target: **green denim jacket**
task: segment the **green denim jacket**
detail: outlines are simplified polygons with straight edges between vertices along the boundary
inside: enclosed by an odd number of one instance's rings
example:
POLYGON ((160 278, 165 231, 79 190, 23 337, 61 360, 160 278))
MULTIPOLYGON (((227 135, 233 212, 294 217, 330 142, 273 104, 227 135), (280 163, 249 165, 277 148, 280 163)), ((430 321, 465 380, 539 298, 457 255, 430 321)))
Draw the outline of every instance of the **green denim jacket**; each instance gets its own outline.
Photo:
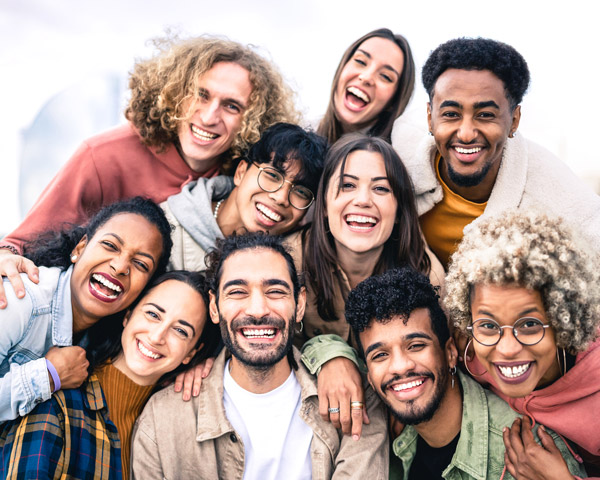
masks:
MULTIPOLYGON (((463 410, 461 431, 457 447, 451 462, 443 473, 443 478, 450 480, 475 480, 514 479, 508 472, 504 472, 504 454, 505 450, 502 434, 503 427, 510 427, 515 419, 519 416, 506 402, 492 392, 484 388, 468 376, 459 371, 458 376, 463 390, 463 410)), ((391 461, 390 480, 407 480, 410 467, 416 453, 418 435, 413 426, 406 426, 403 431, 392 443, 392 452, 401 462, 391 461)), ((555 432, 547 429, 564 458, 571 473, 576 476, 583 478, 587 476, 582 466, 574 458, 563 441, 555 432)), ((534 427, 534 437, 540 443, 536 433, 538 425, 534 427)))

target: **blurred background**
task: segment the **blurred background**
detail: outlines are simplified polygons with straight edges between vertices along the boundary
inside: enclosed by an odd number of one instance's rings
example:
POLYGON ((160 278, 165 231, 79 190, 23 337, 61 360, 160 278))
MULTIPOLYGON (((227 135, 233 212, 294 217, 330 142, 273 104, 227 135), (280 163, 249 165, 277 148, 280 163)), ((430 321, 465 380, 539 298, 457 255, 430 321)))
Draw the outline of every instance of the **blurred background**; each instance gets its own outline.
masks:
MULTIPOLYGON (((136 58, 145 58, 154 53, 150 39, 170 33, 188 36, 211 33, 259 47, 259 52, 276 63, 297 94, 296 102, 308 121, 321 115, 326 108, 333 73, 345 48, 356 39, 374 28, 387 27, 408 37, 419 71, 431 50, 448 39, 461 36, 485 36, 512 44, 528 61, 533 81, 522 105, 520 133, 552 150, 595 190, 600 192, 600 150, 590 144, 600 108, 600 97, 594 89, 600 74, 596 15, 592 13, 590 3, 579 0, 567 2, 498 2, 430 0, 426 2, 331 0, 278 1, 264 0, 222 0, 218 2, 173 0, 90 0, 84 1, 0 0, 0 91, 2 95, 0 177, 3 206, 0 210, 0 237, 14 228, 62 163, 66 161, 83 139, 124 121, 123 111, 127 98, 127 75, 136 58)), ((419 78, 407 114, 410 120, 425 126, 425 94, 419 78)))

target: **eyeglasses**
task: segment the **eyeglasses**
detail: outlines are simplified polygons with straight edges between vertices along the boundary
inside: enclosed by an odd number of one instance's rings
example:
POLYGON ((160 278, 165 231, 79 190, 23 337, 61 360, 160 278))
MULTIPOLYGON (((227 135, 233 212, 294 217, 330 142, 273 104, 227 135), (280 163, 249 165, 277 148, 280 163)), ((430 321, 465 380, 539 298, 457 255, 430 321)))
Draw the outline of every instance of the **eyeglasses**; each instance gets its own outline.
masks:
POLYGON ((478 319, 466 328, 472 334, 474 339, 479 343, 485 346, 493 346, 499 343, 503 333, 503 329, 508 328, 512 329, 515 339, 523 345, 530 346, 537 344, 543 339, 546 329, 551 326, 543 323, 539 319, 531 317, 526 317, 518 319, 513 325, 500 326, 495 320, 486 318, 478 319))
POLYGON ((293 207, 300 210, 304 210, 310 207, 314 199, 314 195, 311 190, 301 185, 297 185, 286 179, 283 174, 274 168, 270 167, 262 167, 254 162, 251 163, 260 170, 257 178, 257 182, 260 188, 266 192, 272 193, 280 190, 285 183, 289 183, 291 187, 288 194, 288 200, 293 207))

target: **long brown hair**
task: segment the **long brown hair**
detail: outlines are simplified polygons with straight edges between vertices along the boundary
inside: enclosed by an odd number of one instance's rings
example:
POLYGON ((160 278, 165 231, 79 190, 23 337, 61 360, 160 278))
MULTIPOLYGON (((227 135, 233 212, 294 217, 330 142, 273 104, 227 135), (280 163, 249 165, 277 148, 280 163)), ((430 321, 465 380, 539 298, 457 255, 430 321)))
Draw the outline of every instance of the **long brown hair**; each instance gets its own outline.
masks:
POLYGON ((344 53, 335 73, 332 84, 329 104, 316 132, 327 138, 331 144, 335 143, 344 133, 340 122, 336 115, 334 103, 334 96, 343 69, 359 47, 364 41, 374 37, 380 37, 394 42, 403 52, 404 62, 402 71, 395 94, 387 105, 378 116, 377 120, 367 133, 372 136, 378 136, 389 142, 394 121, 403 113, 413 93, 415 80, 415 66, 410 46, 406 38, 399 34, 395 34, 387 28, 381 28, 370 32, 355 41, 344 53))
POLYGON ((332 178, 338 167, 344 172, 348 155, 355 151, 366 151, 379 153, 383 159, 389 183, 398 205, 394 227, 390 236, 384 244, 383 250, 372 274, 379 274, 391 269, 407 265, 425 274, 429 273, 431 265, 425 250, 425 245, 419 225, 412 182, 406 169, 392 146, 379 137, 372 137, 359 133, 352 133, 344 136, 331 147, 327 155, 316 198, 313 222, 309 229, 304 232, 305 253, 303 257, 303 269, 306 273, 306 281, 317 294, 317 308, 320 317, 327 321, 336 320, 334 305, 336 293, 336 285, 342 285, 334 239, 328 227, 326 197, 328 188, 341 189, 342 175, 337 186, 330 185, 332 178))

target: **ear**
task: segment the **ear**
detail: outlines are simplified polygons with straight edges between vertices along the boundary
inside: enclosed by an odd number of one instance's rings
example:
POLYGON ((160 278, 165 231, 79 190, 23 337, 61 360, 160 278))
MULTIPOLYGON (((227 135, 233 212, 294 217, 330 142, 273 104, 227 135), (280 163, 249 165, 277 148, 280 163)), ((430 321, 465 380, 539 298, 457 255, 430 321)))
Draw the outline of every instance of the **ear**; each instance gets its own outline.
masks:
POLYGON ((446 343, 445 348, 445 352, 446 358, 449 368, 453 368, 457 365, 458 353, 456 346, 452 337, 450 337, 446 343))
POLYGON ((302 286, 299 293, 298 298, 298 300, 296 308, 296 322, 299 323, 303 319, 305 311, 306 303, 306 287, 302 286))
POLYGON ((216 296, 213 291, 209 291, 209 312, 211 319, 211 320, 214 324, 218 324, 219 322, 219 314, 217 305, 216 300, 216 296))
POLYGON ((429 102, 427 102, 427 120, 429 132, 432 132, 432 126, 431 117, 432 119, 431 110, 432 110, 431 103, 429 102))
POLYGON ((127 311, 124 317, 123 322, 123 326, 124 328, 127 324, 131 316, 132 312, 132 310, 127 310, 127 311))
POLYGON ((243 158, 239 163, 234 174, 233 178, 234 184, 235 186, 239 186, 241 182, 245 175, 249 165, 247 161, 243 158))
POLYGON ((518 128, 520 123, 521 113, 521 105, 517 105, 513 111, 512 114, 512 120, 509 137, 513 137, 518 128))
POLYGON ((370 376, 370 372, 368 369, 367 374, 367 379, 371 387, 374 391, 376 391, 374 385, 370 376))
MULTIPOLYGON (((71 256, 76 255, 78 259, 79 258, 84 250, 87 244, 88 240, 87 235, 84 235, 77 244, 71 253, 71 256)), ((74 262, 72 259, 72 263, 76 263, 76 259, 74 262)))

